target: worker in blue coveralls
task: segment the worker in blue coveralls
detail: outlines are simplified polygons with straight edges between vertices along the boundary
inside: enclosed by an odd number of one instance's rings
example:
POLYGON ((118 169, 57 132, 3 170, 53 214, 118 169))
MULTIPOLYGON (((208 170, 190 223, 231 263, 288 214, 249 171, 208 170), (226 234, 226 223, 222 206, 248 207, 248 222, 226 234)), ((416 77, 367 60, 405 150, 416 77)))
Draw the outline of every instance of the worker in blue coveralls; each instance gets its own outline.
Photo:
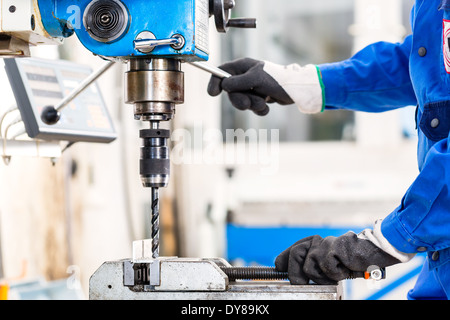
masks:
POLYGON ((408 299, 414 300, 435 299, 448 299, 450 294, 450 65, 450 0, 417 0, 411 13, 412 33, 401 43, 377 42, 363 49, 348 60, 331 64, 299 66, 295 64, 286 66, 245 58, 224 64, 220 67, 233 76, 223 80, 213 76, 207 89, 210 95, 217 96, 223 91, 227 92, 231 103, 240 110, 249 109, 261 116, 268 115, 270 103, 275 102, 282 105, 296 104, 302 113, 312 114, 334 109, 342 109, 366 112, 382 112, 417 104, 416 118, 418 131, 418 161, 420 173, 408 190, 396 209, 385 218, 376 222, 373 228, 365 230, 359 234, 349 232, 339 237, 328 237, 312 236, 297 242, 276 257, 275 265, 279 271, 288 272, 290 283, 295 284, 306 284, 311 281, 318 284, 334 284, 350 277, 361 277, 371 266, 384 267, 407 262, 419 253, 427 252, 427 259, 415 286, 408 294, 408 299))

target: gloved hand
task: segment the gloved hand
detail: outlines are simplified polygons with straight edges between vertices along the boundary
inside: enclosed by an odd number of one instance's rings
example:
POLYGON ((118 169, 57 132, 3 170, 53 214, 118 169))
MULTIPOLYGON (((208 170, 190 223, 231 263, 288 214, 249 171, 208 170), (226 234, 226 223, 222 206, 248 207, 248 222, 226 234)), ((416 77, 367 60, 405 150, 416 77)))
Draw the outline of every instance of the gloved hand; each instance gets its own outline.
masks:
POLYGON ((234 60, 219 67, 233 76, 224 80, 212 75, 208 88, 208 93, 212 96, 218 96, 223 90, 228 92, 229 98, 232 104, 239 110, 245 110, 249 109, 258 115, 263 116, 268 114, 270 110, 266 103, 277 103, 282 105, 297 104, 301 111, 305 113, 316 113, 323 110, 324 102, 323 86, 318 68, 315 66, 310 65, 303 67, 294 64, 289 66, 284 66, 278 65, 268 62, 260 61, 248 58, 234 60))
POLYGON ((277 270, 281 272, 288 272, 288 276, 292 285, 304 285, 308 284, 310 280, 319 285, 334 285, 338 282, 346 279, 364 277, 364 273, 372 266, 383 268, 403 262, 409 261, 414 255, 405 254, 398 251, 387 243, 387 241, 378 230, 373 231, 368 229, 358 235, 352 232, 349 232, 339 237, 329 237, 323 238, 319 236, 312 236, 299 241, 284 251, 276 258, 275 265, 277 270))

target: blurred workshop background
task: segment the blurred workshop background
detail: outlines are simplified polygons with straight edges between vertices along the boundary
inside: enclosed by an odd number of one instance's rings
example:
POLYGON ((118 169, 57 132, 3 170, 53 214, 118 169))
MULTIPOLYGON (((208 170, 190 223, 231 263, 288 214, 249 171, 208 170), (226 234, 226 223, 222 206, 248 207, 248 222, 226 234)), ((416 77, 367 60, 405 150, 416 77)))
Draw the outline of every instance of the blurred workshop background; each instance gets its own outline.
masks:
MULTIPOLYGON (((414 107, 384 114, 360 114, 344 111, 330 111, 314 116, 300 114, 295 106, 273 106, 269 115, 263 118, 232 108, 226 97, 211 98, 206 92, 209 74, 184 64, 186 83, 186 103, 177 109, 172 138, 172 173, 169 188, 161 191, 161 255, 187 257, 223 257, 236 265, 272 265, 277 254, 299 239, 312 235, 340 235, 349 230, 359 232, 397 207, 407 189, 417 175, 414 107)), ((88 279, 103 262, 131 257, 132 241, 150 238, 150 192, 142 187, 139 176, 140 122, 133 119, 132 106, 124 104, 122 76, 127 66, 118 64, 98 81, 118 134, 118 139, 110 144, 76 143, 55 159, 18 156, 0 164, 0 284, 4 292, 9 286, 9 299, 88 299, 88 279)), ((238 2, 234 15, 258 18, 257 30, 230 30, 226 36, 211 32, 211 64, 218 65, 231 59, 249 57, 281 63, 317 64, 345 59, 366 45, 379 40, 399 42, 410 32, 409 16, 414 0, 356 0, 292 1, 247 0, 238 2)), ((386 281, 378 282, 356 280, 344 282, 345 299, 405 299, 423 263, 423 256, 417 256, 410 263, 388 269, 386 281)), ((102 61, 90 53, 73 37, 62 46, 33 48, 34 57, 70 60, 97 69, 102 61)), ((3 68, 0 72, 0 117, 16 103, 3 68)), ((12 113, 4 118, 1 134, 17 114, 12 113)), ((20 123, 9 128, 11 137, 20 127, 20 123)))

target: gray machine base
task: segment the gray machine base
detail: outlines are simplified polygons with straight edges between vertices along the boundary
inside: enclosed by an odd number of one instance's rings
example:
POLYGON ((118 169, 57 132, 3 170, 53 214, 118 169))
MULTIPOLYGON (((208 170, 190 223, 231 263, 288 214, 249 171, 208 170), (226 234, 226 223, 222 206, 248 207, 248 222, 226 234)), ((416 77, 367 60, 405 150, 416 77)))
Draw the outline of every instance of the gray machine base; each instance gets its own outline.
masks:
MULTIPOLYGON (((342 300, 342 285, 332 286, 319 286, 315 285, 299 286, 291 286, 288 281, 238 281, 228 283, 227 278, 223 288, 219 289, 215 286, 211 286, 211 290, 206 289, 200 291, 182 290, 159 291, 153 287, 149 286, 139 285, 133 287, 125 286, 124 264, 127 260, 106 262, 91 276, 89 287, 89 296, 90 300, 342 300)), ((180 272, 180 278, 183 278, 184 272, 180 272)))

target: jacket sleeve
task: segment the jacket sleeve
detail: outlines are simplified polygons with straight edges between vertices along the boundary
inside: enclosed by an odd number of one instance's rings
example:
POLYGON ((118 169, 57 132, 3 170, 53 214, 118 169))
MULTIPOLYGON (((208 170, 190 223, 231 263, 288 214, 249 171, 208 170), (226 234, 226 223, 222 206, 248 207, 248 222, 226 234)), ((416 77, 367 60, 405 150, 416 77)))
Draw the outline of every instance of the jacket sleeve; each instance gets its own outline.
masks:
POLYGON ((319 65, 325 90, 326 109, 343 109, 368 112, 382 112, 417 104, 417 102, 409 72, 409 60, 411 49, 412 36, 408 36, 403 43, 378 42, 368 46, 360 51, 351 58, 341 62, 319 65))
POLYGON ((425 251, 436 251, 445 249, 450 247, 450 238, 448 226, 450 225, 450 217, 449 213, 450 195, 449 185, 450 177, 450 137, 435 144, 428 153, 420 174, 410 187, 403 199, 400 206, 383 221, 381 228, 383 234, 389 242, 398 250, 405 253, 415 253, 425 251))

